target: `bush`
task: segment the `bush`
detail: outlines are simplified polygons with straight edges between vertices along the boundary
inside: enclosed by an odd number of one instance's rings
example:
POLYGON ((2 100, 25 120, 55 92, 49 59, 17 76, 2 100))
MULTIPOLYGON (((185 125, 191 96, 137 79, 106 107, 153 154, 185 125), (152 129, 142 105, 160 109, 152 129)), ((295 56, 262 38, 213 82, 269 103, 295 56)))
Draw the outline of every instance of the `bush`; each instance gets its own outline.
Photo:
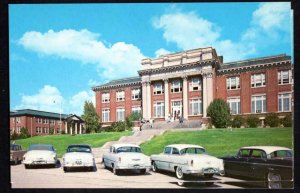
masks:
POLYGON ((14 131, 10 137, 11 140, 15 140, 19 139, 19 135, 15 132, 14 131))
POLYGON ((253 128, 257 128, 260 123, 260 121, 258 117, 253 115, 251 115, 247 117, 246 122, 248 126, 248 127, 253 128))
POLYGON ((65 130, 63 130, 62 129, 61 134, 65 134, 65 130))
POLYGON ((113 131, 118 132, 125 131, 127 128, 127 126, 125 122, 123 122, 119 121, 121 122, 116 122, 112 123, 111 127, 110 125, 110 130, 113 131))
POLYGON ((54 134, 54 128, 52 127, 50 127, 49 134, 52 135, 54 134))
POLYGON ((234 128, 239 128, 243 125, 245 121, 243 117, 241 116, 234 116, 234 117, 231 122, 231 126, 234 128))
POLYGON ((279 125, 280 121, 276 113, 270 113, 266 115, 265 121, 265 125, 272 127, 277 127, 279 125))
POLYGON ((207 110, 207 114, 211 119, 211 123, 217 128, 225 128, 229 125, 230 121, 230 109, 226 102, 224 100, 220 99, 216 99, 208 106, 207 110))
POLYGON ((134 112, 130 114, 126 119, 126 124, 128 128, 131 128, 133 125, 133 123, 131 122, 136 121, 137 121, 141 119, 142 117, 140 113, 134 112))
POLYGON ((292 127, 292 118, 291 114, 286 115, 283 119, 281 119, 282 126, 283 125, 285 127, 292 127))

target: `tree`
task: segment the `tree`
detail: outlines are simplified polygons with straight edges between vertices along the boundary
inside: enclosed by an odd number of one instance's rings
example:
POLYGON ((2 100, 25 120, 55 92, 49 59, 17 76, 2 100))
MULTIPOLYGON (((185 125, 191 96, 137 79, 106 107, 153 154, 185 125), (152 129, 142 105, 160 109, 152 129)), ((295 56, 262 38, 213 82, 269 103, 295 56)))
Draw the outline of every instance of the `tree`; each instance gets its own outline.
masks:
POLYGON ((208 106, 207 110, 207 114, 211 119, 211 123, 217 128, 225 128, 229 125, 230 121, 230 109, 226 102, 224 100, 220 99, 216 99, 208 106))
POLYGON ((266 115, 265 121, 265 125, 267 125, 271 127, 277 127, 279 125, 280 121, 280 120, 277 115, 276 113, 270 113, 266 115))
POLYGON ((141 114, 137 112, 134 112, 130 114, 126 119, 126 124, 130 129, 133 125, 133 121, 137 121, 141 119, 142 117, 142 115, 141 114))
POLYGON ((84 108, 84 115, 83 113, 82 118, 85 122, 86 133, 94 133, 99 131, 101 127, 101 126, 98 115, 96 112, 95 108, 92 102, 90 101, 85 101, 84 108))
POLYGON ((19 139, 20 138, 22 139, 30 137, 30 135, 27 128, 23 127, 22 127, 20 131, 19 139))

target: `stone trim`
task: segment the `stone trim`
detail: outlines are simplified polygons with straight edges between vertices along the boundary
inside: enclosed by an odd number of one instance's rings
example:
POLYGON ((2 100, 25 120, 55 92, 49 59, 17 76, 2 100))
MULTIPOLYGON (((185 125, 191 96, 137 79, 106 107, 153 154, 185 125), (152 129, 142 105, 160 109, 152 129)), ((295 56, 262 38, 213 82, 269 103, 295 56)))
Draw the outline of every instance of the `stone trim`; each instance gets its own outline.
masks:
POLYGON ((93 87, 92 90, 95 91, 106 91, 110 89, 120 89, 125 88, 129 86, 133 86, 133 88, 137 88, 138 86, 142 86, 140 80, 139 82, 135 82, 122 84, 109 85, 105 86, 101 86, 93 87))

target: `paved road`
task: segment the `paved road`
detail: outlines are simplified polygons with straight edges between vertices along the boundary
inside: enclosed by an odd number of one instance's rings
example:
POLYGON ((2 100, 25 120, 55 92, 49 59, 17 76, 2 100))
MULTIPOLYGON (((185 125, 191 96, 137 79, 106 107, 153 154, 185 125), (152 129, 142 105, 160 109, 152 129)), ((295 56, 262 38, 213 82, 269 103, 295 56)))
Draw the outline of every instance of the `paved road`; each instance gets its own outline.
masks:
POLYGON ((102 164, 97 163, 97 171, 87 172, 89 171, 80 170, 64 173, 62 167, 54 168, 41 168, 25 169, 23 164, 15 165, 11 165, 11 182, 12 188, 201 188, 242 188, 226 182, 239 182, 239 180, 218 176, 215 177, 215 183, 210 186, 206 186, 204 182, 186 183, 183 185, 178 185, 178 181, 172 173, 155 173, 151 171, 146 173, 146 175, 142 175, 132 172, 126 172, 116 177, 110 170, 104 169, 102 164))

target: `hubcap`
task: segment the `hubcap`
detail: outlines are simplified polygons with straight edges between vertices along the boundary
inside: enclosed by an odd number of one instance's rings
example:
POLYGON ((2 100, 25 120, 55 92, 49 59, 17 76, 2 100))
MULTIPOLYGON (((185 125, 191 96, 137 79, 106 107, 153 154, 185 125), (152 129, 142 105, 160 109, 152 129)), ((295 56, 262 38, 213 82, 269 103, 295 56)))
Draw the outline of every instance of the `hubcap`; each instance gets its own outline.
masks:
POLYGON ((183 175, 181 167, 178 167, 177 170, 177 176, 178 178, 182 178, 182 174, 183 175))

